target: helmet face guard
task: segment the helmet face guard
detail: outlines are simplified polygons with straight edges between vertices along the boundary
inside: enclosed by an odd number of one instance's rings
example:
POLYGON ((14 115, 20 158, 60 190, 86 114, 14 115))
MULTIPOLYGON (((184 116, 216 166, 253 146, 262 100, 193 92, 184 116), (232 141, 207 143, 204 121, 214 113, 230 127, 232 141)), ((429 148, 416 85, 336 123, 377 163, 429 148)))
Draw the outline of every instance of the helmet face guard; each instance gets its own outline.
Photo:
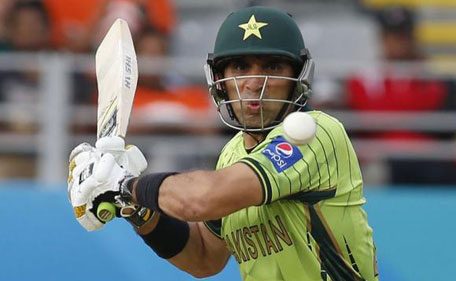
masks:
POLYGON ((311 86, 315 66, 313 61, 310 57, 309 53, 305 48, 303 58, 304 64, 297 78, 281 76, 261 75, 255 75, 228 77, 215 80, 214 77, 216 77, 210 53, 207 63, 204 67, 207 82, 210 94, 217 108, 218 113, 223 123, 232 128, 239 130, 250 132, 261 132, 270 130, 278 126, 283 120, 287 112, 301 110, 307 103, 312 91, 311 86), (268 82, 277 79, 291 81, 294 85, 288 99, 275 99, 266 93, 268 82), (238 85, 239 81, 246 79, 252 79, 254 78, 263 78, 263 83, 260 94, 258 98, 243 98, 238 85), (254 127, 247 127, 244 107, 246 102, 258 102, 260 106, 259 121, 261 125, 254 127), (269 103, 278 103, 282 104, 281 108, 274 120, 265 120, 264 109, 264 105, 269 103), (234 83, 236 91, 237 99, 229 99, 226 91, 225 83, 229 82, 234 83), (236 115, 233 109, 234 104, 239 104, 240 112, 236 115))
POLYGON ((230 14, 220 26, 214 48, 214 52, 208 55, 207 63, 204 68, 209 91, 215 103, 222 122, 232 128, 250 132, 261 132, 269 130, 279 125, 287 113, 302 109, 306 104, 311 92, 311 85, 315 66, 309 52, 305 46, 299 27, 289 14, 269 7, 253 6, 230 14), (234 58, 244 56, 274 56, 283 58, 292 62, 297 68, 295 77, 256 75, 229 77, 223 77, 225 63, 234 58), (242 94, 239 89, 239 81, 246 79, 257 79, 264 79, 259 98, 243 98, 242 94), (274 98, 274 93, 268 93, 268 83, 277 79, 286 80, 294 84, 286 99, 274 98), (259 120, 250 122, 250 127, 246 122, 246 114, 245 107, 250 101, 260 105, 259 120), (282 104, 275 117, 270 115, 274 112, 265 112, 272 102, 282 104), (231 101, 228 97, 226 83, 235 86, 231 88, 238 93, 230 93, 231 101))

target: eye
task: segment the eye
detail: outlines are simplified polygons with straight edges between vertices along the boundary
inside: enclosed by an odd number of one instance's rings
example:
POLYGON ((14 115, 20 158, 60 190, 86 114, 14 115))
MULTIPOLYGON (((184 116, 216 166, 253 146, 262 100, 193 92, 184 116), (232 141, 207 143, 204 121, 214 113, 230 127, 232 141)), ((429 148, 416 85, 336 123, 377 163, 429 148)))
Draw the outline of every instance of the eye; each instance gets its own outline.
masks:
POLYGON ((237 71, 245 71, 247 68, 247 64, 245 62, 241 61, 233 61, 231 66, 232 66, 233 69, 237 71))
POLYGON ((267 63, 266 62, 265 68, 266 70, 276 72, 281 70, 282 68, 283 70, 283 64, 279 62, 271 61, 267 63))

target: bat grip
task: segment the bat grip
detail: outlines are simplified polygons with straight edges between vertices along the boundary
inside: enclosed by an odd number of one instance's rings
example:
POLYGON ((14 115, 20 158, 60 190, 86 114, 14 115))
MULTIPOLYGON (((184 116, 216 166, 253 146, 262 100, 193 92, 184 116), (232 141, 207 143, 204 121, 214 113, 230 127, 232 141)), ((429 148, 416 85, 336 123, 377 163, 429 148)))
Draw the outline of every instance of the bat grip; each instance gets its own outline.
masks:
POLYGON ((116 212, 115 205, 109 202, 103 202, 99 204, 97 208, 97 215, 98 219, 99 219, 105 223, 106 223, 114 219, 116 212))

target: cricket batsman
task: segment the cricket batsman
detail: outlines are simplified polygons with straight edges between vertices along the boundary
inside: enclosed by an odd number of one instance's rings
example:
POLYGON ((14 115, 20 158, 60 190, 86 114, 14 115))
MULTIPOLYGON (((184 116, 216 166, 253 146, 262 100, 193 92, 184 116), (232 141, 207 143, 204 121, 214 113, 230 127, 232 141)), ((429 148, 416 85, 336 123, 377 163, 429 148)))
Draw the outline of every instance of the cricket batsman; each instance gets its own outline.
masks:
POLYGON ((118 137, 107 137, 99 139, 94 147, 86 143, 77 146, 70 155, 69 197, 78 221, 88 231, 99 230, 106 224, 96 216, 100 202, 110 202, 116 205, 118 215, 130 222, 143 240, 157 255, 197 278, 212 276, 223 270, 230 256, 234 257, 239 265, 243 280, 297 281, 324 280, 378 280, 376 252, 372 231, 362 206, 366 201, 363 195, 363 183, 356 154, 342 124, 336 119, 323 112, 310 109, 307 103, 311 92, 314 64, 297 24, 289 14, 268 7, 254 6, 232 13, 223 22, 218 32, 213 53, 209 54, 205 68, 210 93, 225 124, 240 131, 223 147, 215 171, 176 172, 141 174, 145 167, 143 154, 136 147, 124 149, 124 140, 118 137), (297 145, 285 140, 282 123, 286 116, 295 111, 305 111, 315 120, 317 128, 315 137, 309 143, 297 145))

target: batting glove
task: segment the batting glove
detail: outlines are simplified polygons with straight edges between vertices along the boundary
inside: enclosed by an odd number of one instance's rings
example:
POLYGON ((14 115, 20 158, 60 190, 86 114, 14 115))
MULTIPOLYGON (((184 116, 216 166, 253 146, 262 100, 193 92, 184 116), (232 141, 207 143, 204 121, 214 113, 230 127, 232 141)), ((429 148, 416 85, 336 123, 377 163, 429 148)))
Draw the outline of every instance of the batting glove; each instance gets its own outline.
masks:
POLYGON ((114 203, 114 197, 120 194, 120 186, 123 181, 131 176, 128 172, 117 164, 112 154, 107 153, 102 156, 99 153, 90 151, 82 153, 75 158, 76 166, 73 173, 74 181, 70 191, 70 195, 71 201, 77 220, 87 231, 100 230, 105 225, 96 216, 96 210, 101 199, 114 203))
POLYGON ((103 154, 108 153, 112 154, 119 165, 127 170, 131 174, 136 177, 140 175, 147 167, 147 162, 143 154, 139 149, 139 148, 133 145, 128 145, 126 146, 124 141, 121 137, 114 136, 110 137, 105 137, 101 138, 97 141, 95 146, 97 151, 103 154))
POLYGON ((97 141, 96 148, 86 143, 78 145, 70 154, 70 164, 68 184, 68 188, 69 200, 73 207, 78 222, 88 231, 100 230, 105 224, 96 217, 97 205, 103 201, 114 202, 114 198, 119 192, 120 185, 125 179, 134 176, 138 176, 147 168, 147 162, 144 156, 136 146, 128 146, 126 149, 122 138, 116 137, 106 137, 97 141))

